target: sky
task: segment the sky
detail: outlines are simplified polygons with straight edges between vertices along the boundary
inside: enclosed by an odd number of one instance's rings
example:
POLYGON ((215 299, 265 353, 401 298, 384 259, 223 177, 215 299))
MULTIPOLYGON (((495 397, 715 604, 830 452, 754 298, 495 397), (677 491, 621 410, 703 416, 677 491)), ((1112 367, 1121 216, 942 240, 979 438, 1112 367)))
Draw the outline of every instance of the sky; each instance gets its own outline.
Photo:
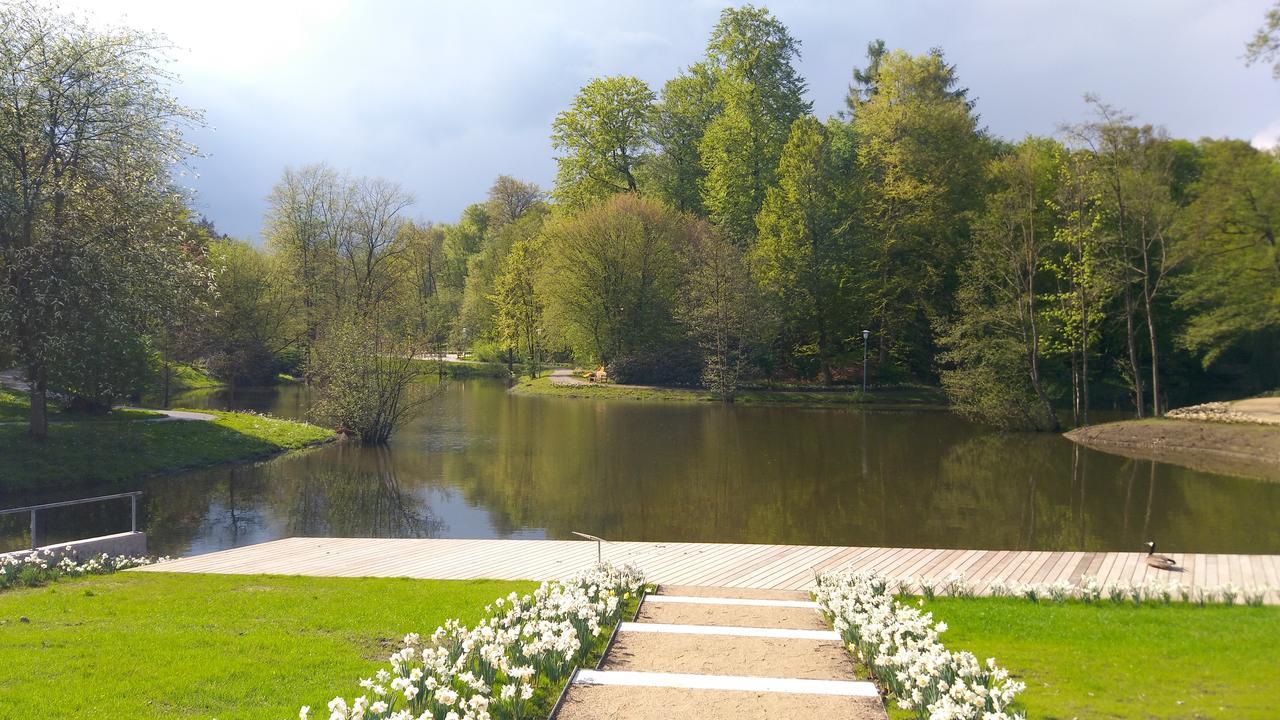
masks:
MULTIPOLYGON (((550 188, 556 168, 548 136, 552 119, 591 78, 618 74, 637 75, 654 89, 703 56, 707 38, 725 2, 630 2, 395 0, 224 0, 208 3, 170 0, 66 0, 61 5, 105 25, 126 24, 168 36, 179 100, 204 112, 207 126, 188 133, 201 151, 186 182, 194 191, 195 208, 231 236, 257 240, 269 191, 285 169, 322 161, 345 172, 393 179, 415 195, 414 218, 449 223, 471 202, 481 201, 496 175, 507 174, 550 188)), ((866 44, 875 38, 917 54, 940 46, 977 103, 982 122, 995 135, 1014 140, 1029 134, 1048 134, 1088 116, 1082 95, 1088 91, 1177 137, 1237 137, 1267 146, 1280 137, 1280 85, 1265 66, 1244 66, 1243 47, 1261 22, 1271 0, 1076 0, 1072 2, 1025 0, 855 0, 825 2, 810 0, 766 4, 802 44, 801 72, 819 118, 841 111, 852 68, 864 64, 866 44)))

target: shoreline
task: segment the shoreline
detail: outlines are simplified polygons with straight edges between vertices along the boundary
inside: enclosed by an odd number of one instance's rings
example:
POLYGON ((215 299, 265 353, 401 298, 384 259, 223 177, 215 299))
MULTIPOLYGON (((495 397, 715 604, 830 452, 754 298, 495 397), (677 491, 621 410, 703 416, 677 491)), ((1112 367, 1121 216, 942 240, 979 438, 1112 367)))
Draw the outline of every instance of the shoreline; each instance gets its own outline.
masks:
POLYGON ((82 487, 108 489, 143 480, 208 467, 259 462, 288 453, 310 449, 337 441, 335 433, 312 424, 243 412, 209 411, 212 419, 177 422, 133 421, 110 423, 60 423, 51 427, 51 437, 43 443, 27 442, 20 427, 0 427, 0 489, 13 494, 64 492, 82 487))
POLYGON ((1158 418, 1151 419, 1118 421, 1074 429, 1063 434, 1065 438, 1085 447, 1126 457, 1164 462, 1200 471, 1268 481, 1280 481, 1280 428, 1258 424, 1232 423, 1177 419, 1158 418))
MULTIPOLYGON (((913 387, 872 390, 864 396, 859 389, 820 388, 747 388, 739 391, 732 405, 816 408, 839 408, 869 410, 923 410, 944 411, 948 409, 940 389, 913 387)), ((534 379, 520 379, 510 387, 509 392, 520 395, 619 401, 689 403, 720 403, 704 389, 596 383, 577 380, 570 382, 566 376, 546 374, 534 379)))

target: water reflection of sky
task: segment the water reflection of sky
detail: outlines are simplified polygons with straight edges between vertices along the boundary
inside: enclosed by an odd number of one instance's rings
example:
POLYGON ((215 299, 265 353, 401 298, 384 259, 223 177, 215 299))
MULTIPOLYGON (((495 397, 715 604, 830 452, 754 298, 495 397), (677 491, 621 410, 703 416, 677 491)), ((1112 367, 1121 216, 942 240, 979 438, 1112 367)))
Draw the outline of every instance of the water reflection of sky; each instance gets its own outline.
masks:
MULTIPOLYGON (((289 518, 280 514, 278 508, 268 505, 233 508, 224 501, 211 502, 198 529, 190 543, 184 548, 165 548, 164 552, 186 555, 195 555, 288 537, 289 518)), ((540 528, 524 529, 503 532, 496 529, 490 510, 466 500, 458 490, 441 487, 424 486, 414 489, 412 495, 418 507, 429 508, 432 516, 447 519, 439 521, 431 537, 464 539, 471 538, 546 539, 546 531, 540 528)))

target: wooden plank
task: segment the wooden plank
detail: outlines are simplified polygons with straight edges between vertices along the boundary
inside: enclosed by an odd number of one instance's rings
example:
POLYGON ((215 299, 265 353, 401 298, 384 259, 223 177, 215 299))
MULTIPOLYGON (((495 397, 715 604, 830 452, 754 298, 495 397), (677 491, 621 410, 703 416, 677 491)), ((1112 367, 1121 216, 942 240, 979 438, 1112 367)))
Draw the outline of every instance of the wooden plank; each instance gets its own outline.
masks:
POLYGON ((880 572, 888 577, 897 578, 905 578, 907 574, 900 572, 900 569, 907 565, 914 558, 926 551, 920 548, 905 548, 898 552, 893 554, 884 560, 880 572))
POLYGON ((666 581, 672 584, 712 584, 708 581, 710 575, 724 571, 742 560, 751 556, 756 552, 756 546, 719 546, 707 544, 691 554, 687 562, 683 563, 666 581))
MULTIPOLYGON (((877 548, 852 547, 839 549, 837 553, 824 560, 812 569, 816 572, 828 570, 843 571, 847 568, 853 570, 859 558, 874 552, 877 548)), ((782 589, 803 589, 811 586, 814 578, 808 573, 798 573, 782 583, 782 589)))
MULTIPOLYGON (((743 581, 754 583, 768 587, 774 587, 784 579, 792 576, 799 570, 811 570, 814 565, 838 549, 825 546, 803 546, 788 555, 783 561, 775 563, 766 570, 755 574, 750 579, 743 581)), ((745 588, 753 585, 744 585, 745 588)))
POLYGON ((946 551, 941 550, 927 549, 912 558, 899 569, 898 574, 903 575, 927 578, 926 569, 934 563, 941 554, 946 551))
POLYGON ((1091 554, 1093 556, 1084 574, 1096 578, 1098 575, 1099 569, 1106 558, 1107 553, 1095 552, 1091 554))
POLYGON ((813 583, 815 573, 831 569, 837 569, 844 565, 853 561, 859 556, 865 554, 872 549, 868 548, 850 547, 852 548, 835 548, 836 552, 815 565, 810 572, 797 573, 783 581, 780 586, 783 589, 800 589, 808 587, 813 583))
POLYGON ((717 586, 733 586, 740 579, 748 576, 752 573, 786 556, 789 551, 788 546, 774 545, 767 545, 753 553, 745 559, 724 571, 713 576, 706 582, 701 584, 717 586))
POLYGON ((712 586, 719 586, 747 567, 754 567, 753 563, 759 562, 761 557, 777 552, 781 546, 765 545, 749 545, 742 548, 727 550, 724 559, 713 564, 709 558, 689 568, 690 575, 681 579, 679 584, 690 584, 712 586))
MULTIPOLYGON (((816 569, 873 571, 891 580, 913 576, 940 583, 953 574, 962 574, 979 589, 1000 578, 1013 582, 1078 582, 1090 574, 1103 583, 1138 583, 1155 578, 1194 587, 1217 586, 1229 582, 1241 587, 1280 586, 1280 556, 1188 553, 1179 558, 1183 572, 1174 575, 1147 567, 1142 554, 1071 551, 1031 551, 767 545, 756 544, 619 542, 605 545, 605 560, 633 563, 645 570, 651 581, 672 584, 728 585, 758 588, 801 589, 810 586, 816 569)), ((541 580, 564 577, 589 567, 596 558, 592 541, 565 540, 302 538, 285 539, 215 552, 137 569, 141 572, 172 572, 338 576, 391 576, 453 578, 484 577, 541 580)), ((1280 602, 1280 593, 1271 593, 1267 602, 1280 602)))
POLYGON ((1033 581, 1038 583, 1051 582, 1051 575, 1054 570, 1064 559, 1066 553, 1060 552, 1047 553, 1047 556, 1036 572, 1032 575, 1033 581))
POLYGON ((1080 553, 1081 557, 1073 566, 1066 580, 1073 584, 1080 584, 1083 578, 1088 574, 1088 570, 1097 560, 1097 553, 1080 553))
POLYGON ((974 564, 973 569, 970 574, 970 579, 976 584, 989 585, 993 578, 998 567, 999 559, 1001 555, 1001 551, 983 551, 982 556, 974 564))

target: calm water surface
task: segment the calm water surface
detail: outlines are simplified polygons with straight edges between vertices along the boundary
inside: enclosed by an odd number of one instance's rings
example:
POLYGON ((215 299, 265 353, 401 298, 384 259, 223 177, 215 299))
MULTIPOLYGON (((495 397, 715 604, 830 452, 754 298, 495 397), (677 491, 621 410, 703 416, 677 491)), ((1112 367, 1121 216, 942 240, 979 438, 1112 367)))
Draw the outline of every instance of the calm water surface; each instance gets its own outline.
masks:
MULTIPOLYGON (((1081 449, 1058 436, 990 433, 946 412, 889 412, 626 402, 515 396, 496 380, 456 381, 386 448, 337 444, 256 464, 195 471, 143 481, 142 522, 154 553, 193 554, 290 536, 570 538, 574 530, 620 540, 701 541, 1018 549, 1136 549, 1150 536, 1172 552, 1280 552, 1280 484, 1215 475, 1081 449)), ((283 387, 182 397, 176 405, 263 410, 284 417, 302 417, 308 402, 305 388, 283 387)), ((54 538, 127 530, 127 505, 50 512, 41 531, 54 538)), ((0 530, 11 542, 19 530, 12 523, 0 530)))

